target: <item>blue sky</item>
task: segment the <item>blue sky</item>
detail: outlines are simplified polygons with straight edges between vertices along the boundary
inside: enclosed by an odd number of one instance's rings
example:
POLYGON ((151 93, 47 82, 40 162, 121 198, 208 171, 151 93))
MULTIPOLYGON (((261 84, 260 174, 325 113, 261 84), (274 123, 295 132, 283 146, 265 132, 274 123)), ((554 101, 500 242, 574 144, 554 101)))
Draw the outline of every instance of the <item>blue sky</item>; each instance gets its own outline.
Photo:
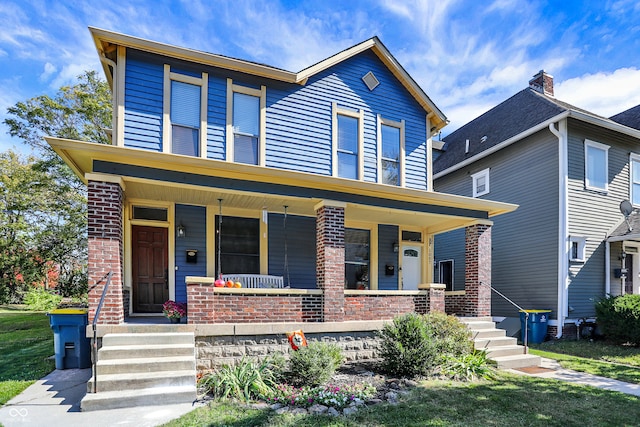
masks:
MULTIPOLYGON (((607 1, 427 0, 228 0, 187 0, 183 1, 133 0, 122 2, 27 0, 3 0, 0 5, 0 122, 6 118, 6 109, 17 102, 45 93, 53 94, 62 85, 73 83, 75 77, 88 69, 102 70, 87 27, 92 26, 162 42, 264 63, 295 72, 376 34, 451 121, 443 133, 447 134, 527 86, 529 79, 541 68, 554 76, 556 98, 604 116, 610 116, 640 103, 640 4, 634 0, 607 1)), ((16 145, 20 150, 20 141, 11 139, 3 123, 0 127, 0 151, 16 145)))

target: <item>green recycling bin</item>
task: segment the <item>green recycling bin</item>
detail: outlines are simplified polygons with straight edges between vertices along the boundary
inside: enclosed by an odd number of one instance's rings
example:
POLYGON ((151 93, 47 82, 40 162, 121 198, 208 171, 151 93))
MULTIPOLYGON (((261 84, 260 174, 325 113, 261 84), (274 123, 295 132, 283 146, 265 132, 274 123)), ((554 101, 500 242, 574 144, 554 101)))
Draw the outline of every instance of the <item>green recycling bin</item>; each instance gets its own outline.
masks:
POLYGON ((56 369, 87 368, 91 367, 90 340, 86 336, 86 327, 88 323, 88 314, 86 309, 57 309, 48 313, 50 320, 50 325, 54 334, 55 363, 56 369))
POLYGON ((538 344, 543 342, 546 337, 549 317, 551 310, 520 310, 521 330, 521 338, 524 343, 525 339, 525 330, 528 330, 528 343, 538 344), (529 314, 528 322, 527 323, 525 313, 529 314))

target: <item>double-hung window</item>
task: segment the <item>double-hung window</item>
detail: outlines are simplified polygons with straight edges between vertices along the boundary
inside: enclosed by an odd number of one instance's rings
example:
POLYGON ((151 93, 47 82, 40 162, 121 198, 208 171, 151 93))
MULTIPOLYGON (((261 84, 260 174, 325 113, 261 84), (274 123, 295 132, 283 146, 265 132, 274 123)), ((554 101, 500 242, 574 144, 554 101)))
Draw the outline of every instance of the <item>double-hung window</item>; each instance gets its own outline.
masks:
POLYGON ((473 193, 473 197, 478 197, 490 193, 490 180, 489 182, 490 174, 490 169, 488 168, 478 172, 471 175, 472 181, 473 193))
POLYGON ((630 158, 631 172, 630 192, 631 192, 630 198, 634 206, 640 206, 640 155, 636 154, 632 154, 630 158))
POLYGON ((332 175, 343 178, 354 179, 363 179, 363 172, 364 166, 362 157, 363 145, 363 110, 356 111, 340 108, 334 102, 333 107, 333 160, 332 175))
POLYGON ((385 119, 378 116, 378 136, 379 168, 378 170, 379 182, 390 185, 403 186, 403 174, 404 130, 404 121, 398 122, 385 119))
POLYGON ((264 126, 266 111, 266 89, 264 85, 259 89, 234 84, 231 79, 227 79, 227 95, 228 99, 227 110, 227 159, 234 162, 247 164, 260 165, 265 165, 265 143, 264 126))
POLYGON ((608 191, 608 154, 609 146, 589 140, 585 140, 585 188, 600 191, 608 191))
POLYGON ((164 97, 163 152, 199 157, 206 152, 206 97, 208 76, 206 72, 197 77, 172 71, 169 65, 165 64, 164 73, 164 97))

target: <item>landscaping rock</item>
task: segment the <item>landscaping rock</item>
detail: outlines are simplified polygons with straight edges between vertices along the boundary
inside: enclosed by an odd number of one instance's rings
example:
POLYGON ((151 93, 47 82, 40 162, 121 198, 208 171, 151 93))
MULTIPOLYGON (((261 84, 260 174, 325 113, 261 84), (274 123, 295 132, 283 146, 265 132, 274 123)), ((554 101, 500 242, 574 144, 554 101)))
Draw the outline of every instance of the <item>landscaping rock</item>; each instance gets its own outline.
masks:
POLYGON ((317 404, 315 404, 308 408, 308 413, 317 415, 318 414, 322 414, 326 413, 329 409, 329 407, 323 405, 317 404))
POLYGON ((348 416, 349 415, 355 414, 358 410, 358 408, 353 406, 350 406, 343 409, 343 414, 348 416))
POLYGON ((291 408, 287 406, 283 406, 285 407, 281 407, 275 410, 276 414, 283 414, 287 412, 290 412, 291 408))
POLYGON ((391 403, 393 403, 397 402, 398 398, 398 393, 393 391, 390 391, 385 394, 385 398, 391 403))
POLYGON ((296 408, 291 408, 290 412, 294 415, 304 415, 308 414, 308 413, 307 409, 298 407, 294 407, 296 408))
POLYGON ((327 414, 335 417, 340 416, 340 413, 334 408, 332 407, 328 409, 327 414))

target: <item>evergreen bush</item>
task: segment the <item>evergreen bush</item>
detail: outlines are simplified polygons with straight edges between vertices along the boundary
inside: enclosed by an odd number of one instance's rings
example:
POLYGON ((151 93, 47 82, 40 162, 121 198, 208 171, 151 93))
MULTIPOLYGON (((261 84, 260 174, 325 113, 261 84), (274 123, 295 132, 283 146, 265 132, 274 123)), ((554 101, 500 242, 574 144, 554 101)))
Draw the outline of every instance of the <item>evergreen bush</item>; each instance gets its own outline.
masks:
POLYGON ((298 350, 291 353, 289 361, 288 379, 292 384, 300 386, 317 386, 325 384, 331 377, 339 366, 343 363, 344 358, 341 350, 337 345, 321 342, 310 342, 307 347, 302 347, 298 350))
POLYGON ((595 306, 597 319, 598 324, 606 338, 617 343, 628 343, 636 346, 640 346, 640 295, 628 294, 617 296, 609 296, 598 301, 595 306))

